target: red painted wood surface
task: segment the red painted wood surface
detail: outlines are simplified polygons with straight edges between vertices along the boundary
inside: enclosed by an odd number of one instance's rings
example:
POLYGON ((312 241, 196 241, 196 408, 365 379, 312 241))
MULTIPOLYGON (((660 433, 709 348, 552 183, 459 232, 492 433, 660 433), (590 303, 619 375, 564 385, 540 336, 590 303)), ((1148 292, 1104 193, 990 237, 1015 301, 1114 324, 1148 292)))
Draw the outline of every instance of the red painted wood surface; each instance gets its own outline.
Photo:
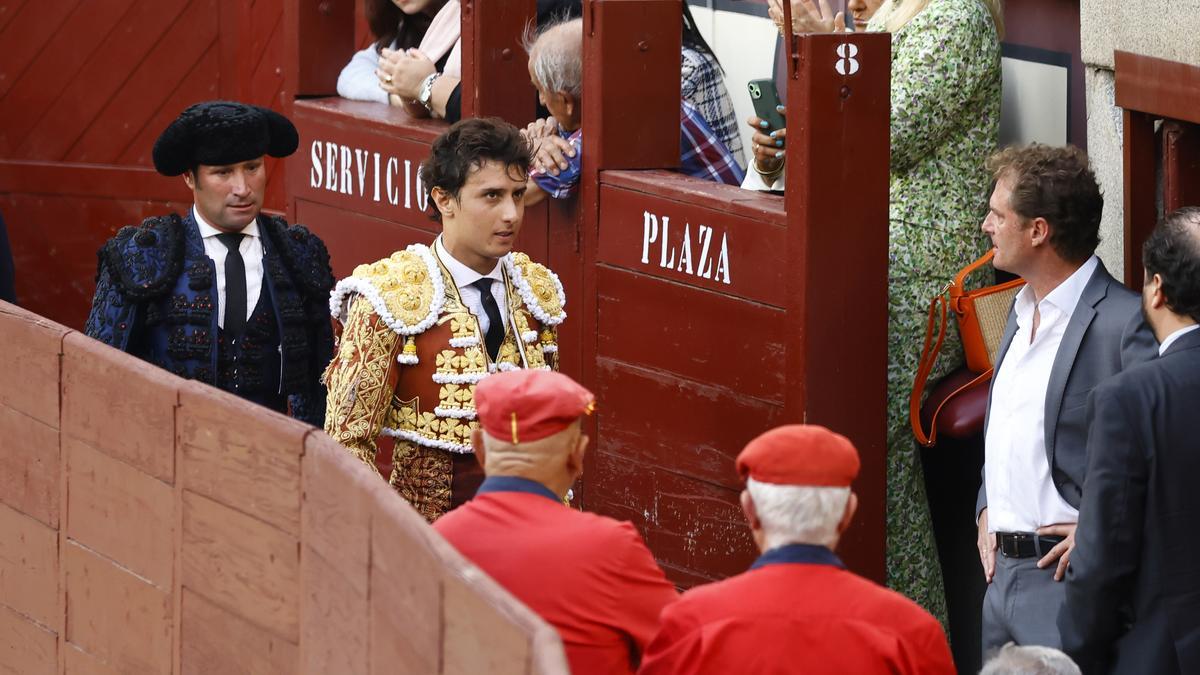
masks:
POLYGON ((499 117, 521 127, 532 121, 535 115, 536 91, 530 82, 527 65, 528 60, 521 43, 522 36, 527 26, 536 16, 536 0, 506 0, 499 2, 484 0, 461 0, 463 45, 474 45, 473 49, 463 49, 462 62, 462 117, 499 117))
POLYGON ((1118 51, 1114 54, 1116 89, 1114 102, 1123 109, 1123 165, 1124 187, 1125 283, 1136 290, 1142 281, 1141 248, 1159 219, 1159 199, 1158 174, 1161 169, 1163 207, 1166 211, 1200 202, 1200 144, 1195 125, 1200 124, 1200 67, 1118 51), (1161 138, 1155 133, 1154 126, 1157 119, 1166 120, 1161 138))
POLYGON ((1184 206, 1200 205, 1200 125, 1168 120, 1163 124, 1163 195, 1164 211, 1169 212, 1184 206))
POLYGON ((787 180, 788 244, 787 286, 790 300, 785 326, 789 337, 787 368, 789 386, 785 399, 786 419, 824 425, 848 436, 858 449, 863 465, 855 485, 860 507, 839 551, 850 566, 882 582, 885 538, 888 225, 890 138, 890 38, 885 33, 844 35, 811 35, 800 39, 799 62, 790 76, 788 109, 805 111, 789 131, 789 164, 787 180))
MULTIPOLYGON (((225 96, 279 109, 283 108, 283 0, 131 0, 26 2, 0 2, 0 189, 3 210, 16 256, 18 294, 25 307, 76 328, 82 326, 91 300, 96 248, 120 227, 150 216, 186 209, 192 199, 182 180, 159 177, 152 169, 151 147, 160 132, 190 103, 225 96)), ((267 207, 278 210, 284 206, 283 164, 268 161, 267 207)))
POLYGON ((733 459, 749 439, 776 424, 803 420, 825 424, 851 436, 863 454, 860 513, 842 550, 850 564, 860 572, 882 579, 884 538, 886 312, 890 43, 885 36, 810 36, 799 41, 798 70, 789 88, 790 109, 806 111, 793 121, 786 216, 783 200, 659 171, 614 171, 610 169, 670 167, 678 162, 677 121, 670 92, 678 74, 648 70, 646 54, 679 47, 650 26, 674 26, 679 10, 673 3, 595 1, 585 11, 584 175, 581 187, 585 266, 584 381, 598 393, 598 439, 586 470, 588 509, 634 520, 673 579, 684 586, 742 571, 755 554, 738 505, 733 459), (637 101, 637 115, 629 114, 630 101, 637 101))
POLYGON ((291 96, 299 97, 336 95, 337 78, 341 70, 359 47, 357 32, 360 24, 365 28, 361 18, 362 0, 297 0, 284 2, 284 24, 283 29, 285 56, 287 85, 286 90, 291 96))

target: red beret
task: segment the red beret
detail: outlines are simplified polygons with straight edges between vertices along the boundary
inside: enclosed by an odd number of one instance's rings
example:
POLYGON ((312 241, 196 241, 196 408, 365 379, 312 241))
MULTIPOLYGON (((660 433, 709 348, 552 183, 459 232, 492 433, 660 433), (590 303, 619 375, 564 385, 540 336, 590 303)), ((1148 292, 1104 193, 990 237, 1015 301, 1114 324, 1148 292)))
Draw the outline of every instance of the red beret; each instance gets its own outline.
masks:
POLYGON ((474 399, 479 421, 485 432, 495 438, 514 443, 535 441, 562 431, 582 415, 591 413, 594 407, 594 395, 567 376, 547 370, 525 369, 491 374, 476 385, 474 399))
POLYGON ((736 464, 739 475, 743 481, 749 477, 759 482, 783 485, 839 487, 849 487, 859 472, 860 462, 856 449, 846 437, 816 425, 785 425, 766 432, 751 441, 737 457, 736 464))

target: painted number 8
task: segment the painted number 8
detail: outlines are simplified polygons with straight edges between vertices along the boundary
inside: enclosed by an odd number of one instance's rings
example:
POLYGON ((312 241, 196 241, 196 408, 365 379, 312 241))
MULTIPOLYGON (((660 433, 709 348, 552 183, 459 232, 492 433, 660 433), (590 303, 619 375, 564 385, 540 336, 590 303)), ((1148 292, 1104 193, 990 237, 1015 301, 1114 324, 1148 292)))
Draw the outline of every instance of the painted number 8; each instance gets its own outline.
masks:
POLYGON ((859 54, 857 45, 850 43, 844 43, 837 46, 836 52, 839 58, 835 64, 835 68, 838 73, 842 75, 852 75, 858 72, 860 65, 855 57, 859 54))

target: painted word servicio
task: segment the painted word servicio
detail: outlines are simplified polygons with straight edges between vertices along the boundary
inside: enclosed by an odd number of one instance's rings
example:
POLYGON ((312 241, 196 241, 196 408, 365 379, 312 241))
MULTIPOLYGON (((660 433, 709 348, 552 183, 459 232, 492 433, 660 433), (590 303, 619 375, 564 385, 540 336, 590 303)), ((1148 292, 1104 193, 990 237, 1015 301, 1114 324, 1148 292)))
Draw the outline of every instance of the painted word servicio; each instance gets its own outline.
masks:
POLYGON ((414 165, 411 160, 401 160, 393 156, 384 157, 379 153, 325 141, 313 140, 310 150, 311 165, 310 176, 310 187, 362 198, 369 198, 376 202, 386 201, 392 205, 410 209, 415 208, 424 212, 428 206, 428 197, 420 177, 420 164, 414 165))
POLYGON ((682 228, 671 229, 669 215, 660 217, 644 210, 642 264, 651 264, 652 244, 657 244, 657 263, 659 267, 685 273, 689 275, 721 282, 727 285, 731 283, 727 234, 721 232, 719 245, 714 244, 715 233, 712 227, 698 224, 694 229, 687 221, 682 228))

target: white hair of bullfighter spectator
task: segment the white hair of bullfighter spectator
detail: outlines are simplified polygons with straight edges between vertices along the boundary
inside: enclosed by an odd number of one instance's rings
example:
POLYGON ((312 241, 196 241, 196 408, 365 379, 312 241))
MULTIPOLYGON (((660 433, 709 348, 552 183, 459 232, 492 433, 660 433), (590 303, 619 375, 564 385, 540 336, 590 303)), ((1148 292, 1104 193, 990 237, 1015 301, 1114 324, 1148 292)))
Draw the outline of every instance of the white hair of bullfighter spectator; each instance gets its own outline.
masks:
POLYGON ((583 27, 582 18, 552 22, 535 33, 532 25, 528 26, 522 40, 524 46, 530 57, 532 72, 538 83, 546 90, 554 93, 563 92, 569 94, 578 101, 582 92, 582 47, 583 27))
POLYGON ((764 536, 765 550, 793 543, 813 544, 831 547, 838 539, 838 525, 844 515, 850 492, 849 487, 827 487, 780 485, 760 482, 748 477, 746 487, 754 504, 756 514, 761 523, 764 536))

